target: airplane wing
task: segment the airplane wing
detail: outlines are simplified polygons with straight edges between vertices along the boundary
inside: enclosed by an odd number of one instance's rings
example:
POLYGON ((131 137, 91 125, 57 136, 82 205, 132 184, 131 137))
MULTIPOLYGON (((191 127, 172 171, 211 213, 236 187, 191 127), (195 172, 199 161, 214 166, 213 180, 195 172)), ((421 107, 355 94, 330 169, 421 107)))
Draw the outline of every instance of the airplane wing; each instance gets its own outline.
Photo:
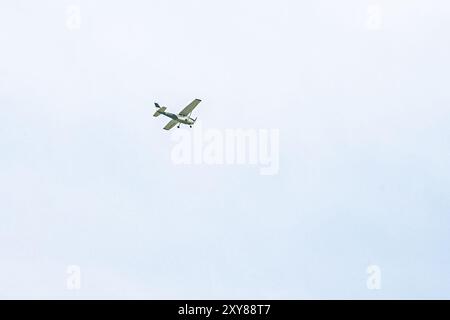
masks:
POLYGON ((167 123, 165 127, 162 129, 169 130, 171 129, 179 122, 175 120, 171 120, 171 121, 167 123))
POLYGON ((193 110, 201 101, 200 99, 195 99, 179 113, 179 115, 184 116, 188 116, 193 110))

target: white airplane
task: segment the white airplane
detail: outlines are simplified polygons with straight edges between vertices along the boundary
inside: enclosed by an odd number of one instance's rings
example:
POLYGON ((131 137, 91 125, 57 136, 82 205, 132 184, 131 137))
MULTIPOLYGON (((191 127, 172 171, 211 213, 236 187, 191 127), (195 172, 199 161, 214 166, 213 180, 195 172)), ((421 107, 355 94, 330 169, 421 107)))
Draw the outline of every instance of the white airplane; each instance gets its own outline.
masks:
POLYGON ((172 119, 163 129, 168 130, 172 129, 176 124, 178 128, 180 128, 180 124, 184 124, 189 125, 192 129, 192 126, 195 122, 197 118, 193 119, 190 116, 195 107, 202 101, 199 99, 195 99, 179 113, 177 114, 170 113, 165 111, 168 108, 162 107, 157 103, 155 103, 157 110, 152 116, 157 117, 162 114, 172 119))

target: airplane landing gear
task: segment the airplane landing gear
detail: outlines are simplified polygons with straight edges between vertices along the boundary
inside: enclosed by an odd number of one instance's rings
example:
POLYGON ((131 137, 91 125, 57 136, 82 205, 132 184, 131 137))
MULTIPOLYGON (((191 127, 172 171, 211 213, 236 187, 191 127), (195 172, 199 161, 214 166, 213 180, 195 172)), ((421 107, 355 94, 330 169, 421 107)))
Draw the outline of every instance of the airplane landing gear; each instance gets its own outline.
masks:
POLYGON ((192 125, 190 125, 190 128, 192 128, 192 125))
POLYGON ((177 128, 180 128, 180 125, 178 125, 177 128))

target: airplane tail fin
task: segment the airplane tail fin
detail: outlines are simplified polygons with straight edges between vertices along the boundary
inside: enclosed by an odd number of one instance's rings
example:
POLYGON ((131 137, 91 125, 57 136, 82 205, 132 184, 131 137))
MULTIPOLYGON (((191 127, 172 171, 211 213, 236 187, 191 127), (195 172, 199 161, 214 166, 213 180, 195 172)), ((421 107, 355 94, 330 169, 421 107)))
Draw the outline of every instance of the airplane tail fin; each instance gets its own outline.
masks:
POLYGON ((158 108, 156 112, 152 115, 155 117, 157 117, 167 109, 166 107, 160 107, 158 103, 155 103, 156 108, 158 108))

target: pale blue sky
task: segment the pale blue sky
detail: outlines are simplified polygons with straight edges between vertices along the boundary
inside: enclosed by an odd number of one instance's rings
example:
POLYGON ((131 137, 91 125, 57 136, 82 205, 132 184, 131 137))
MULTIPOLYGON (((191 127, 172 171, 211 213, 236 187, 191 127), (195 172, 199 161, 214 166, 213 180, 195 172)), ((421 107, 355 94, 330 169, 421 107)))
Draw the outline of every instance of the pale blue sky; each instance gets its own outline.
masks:
POLYGON ((154 1, 55 1, 2 1, 0 7, 0 298, 359 298, 450 298, 450 169, 450 89, 450 4, 445 0, 247 1, 154 1), (174 166, 169 156, 174 143, 162 128, 166 120, 152 118, 155 100, 176 111, 195 98, 204 99, 196 112, 204 128, 272 128, 280 130, 280 174, 265 177, 253 166, 174 166), (81 266, 82 289, 72 292, 65 288, 67 265, 81 266), (381 268, 382 290, 368 290, 366 268, 374 264, 381 268), (81 7, 81 29, 66 29, 68 5, 81 7), (378 31, 367 28, 368 6, 381 7, 382 22, 378 31))

